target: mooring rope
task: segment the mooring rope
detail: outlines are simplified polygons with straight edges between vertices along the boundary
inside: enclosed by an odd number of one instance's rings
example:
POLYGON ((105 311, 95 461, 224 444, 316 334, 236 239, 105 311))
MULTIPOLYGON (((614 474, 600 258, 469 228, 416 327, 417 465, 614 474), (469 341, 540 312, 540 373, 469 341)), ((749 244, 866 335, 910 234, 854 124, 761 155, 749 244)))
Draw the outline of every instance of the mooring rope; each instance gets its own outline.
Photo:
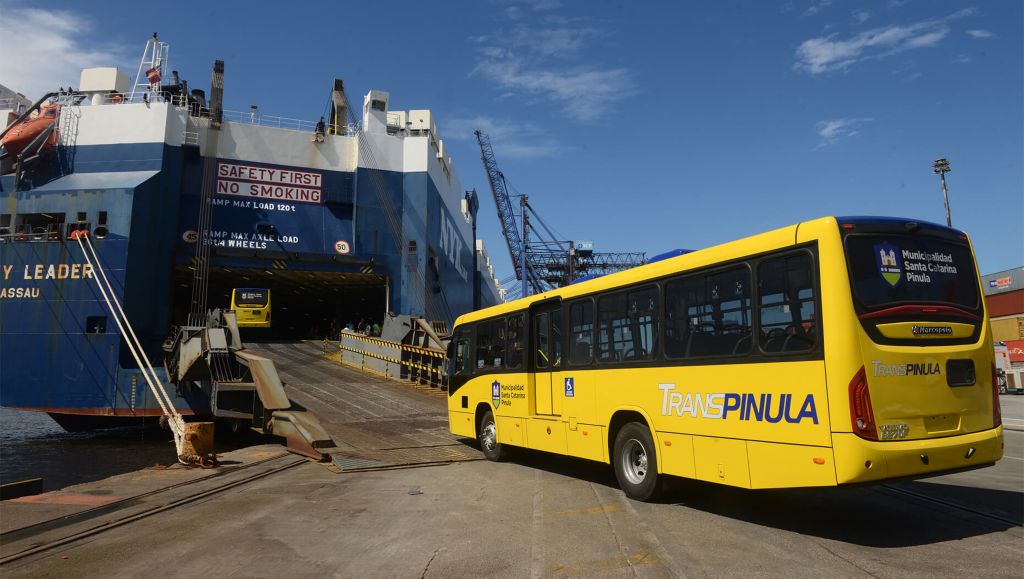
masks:
POLYGON ((164 389, 144 352, 142 345, 129 321, 101 264, 98 255, 86 231, 74 231, 71 235, 78 243, 88 264, 95 274, 91 276, 95 282, 122 336, 126 338, 126 343, 133 357, 138 365, 172 432, 179 462, 186 464, 193 463, 184 456, 185 423, 183 418, 174 406, 170 397, 164 389))

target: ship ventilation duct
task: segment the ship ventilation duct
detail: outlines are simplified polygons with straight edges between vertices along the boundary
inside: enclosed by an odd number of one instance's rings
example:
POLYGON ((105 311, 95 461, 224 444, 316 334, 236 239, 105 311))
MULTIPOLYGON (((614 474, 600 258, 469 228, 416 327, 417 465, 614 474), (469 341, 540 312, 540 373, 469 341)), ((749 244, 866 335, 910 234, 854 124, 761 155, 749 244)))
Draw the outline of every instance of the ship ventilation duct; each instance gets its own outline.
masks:
POLYGON ((334 134, 346 134, 347 130, 346 128, 348 121, 348 107, 342 79, 334 79, 334 84, 332 92, 332 104, 331 115, 329 121, 330 132, 334 134))
POLYGON ((198 103, 198 105, 201 109, 205 109, 207 107, 206 103, 206 99, 205 92, 201 89, 194 89, 191 91, 191 95, 194 101, 198 103))
POLYGON ((210 105, 210 128, 219 130, 222 124, 223 112, 223 86, 224 64, 223 60, 216 60, 214 66, 211 78, 210 105))

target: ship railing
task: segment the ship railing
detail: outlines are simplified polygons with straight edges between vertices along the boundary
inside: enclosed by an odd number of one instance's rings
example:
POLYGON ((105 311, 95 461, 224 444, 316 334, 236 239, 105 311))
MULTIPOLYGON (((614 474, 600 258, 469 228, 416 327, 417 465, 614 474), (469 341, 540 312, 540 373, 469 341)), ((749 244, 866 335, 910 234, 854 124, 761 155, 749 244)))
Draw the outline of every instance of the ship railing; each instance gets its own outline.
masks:
POLYGON ((169 103, 177 107, 187 107, 188 101, 185 95, 154 91, 151 92, 140 92, 132 95, 114 92, 100 95, 100 104, 105 105, 131 104, 152 103, 169 103))
POLYGON ((44 225, 23 224, 12 228, 6 227, 0 229, 0 241, 25 242, 42 242, 57 241, 61 239, 64 226, 64 222, 57 222, 44 225))
MULTIPOLYGON (((223 110, 223 120, 241 124, 247 124, 312 133, 316 131, 318 122, 300 119, 261 114, 257 111, 244 111, 223 110)), ((345 124, 324 124, 325 132, 329 135, 338 135, 353 136, 359 129, 359 125, 355 122, 345 124)))
POLYGON ((388 112, 386 115, 386 124, 389 129, 397 129, 399 130, 407 128, 403 124, 404 115, 402 113, 392 112, 388 112))
MULTIPOLYGON (((75 231, 92 232, 92 222, 84 221, 66 222, 58 221, 43 225, 37 224, 24 224, 14 227, 0 227, 0 243, 8 241, 15 242, 47 242, 58 241, 63 238, 72 238, 75 231)), ((98 227, 94 235, 100 239, 106 236, 106 227, 98 227)))
MULTIPOLYGON (((100 103, 104 105, 132 104, 165 102, 179 108, 188 108, 190 117, 208 118, 211 114, 208 108, 202 107, 194 100, 190 101, 187 95, 158 91, 148 91, 130 95, 119 93, 112 93, 101 95, 100 103)), ((223 110, 223 120, 241 124, 248 124, 313 133, 316 131, 318 122, 301 119, 263 114, 256 111, 245 111, 223 110)), ((360 123, 344 123, 342 124, 325 124, 325 134, 330 135, 354 136, 360 129, 360 123)), ((0 101, 0 108, 3 108, 3 101, 0 101)))

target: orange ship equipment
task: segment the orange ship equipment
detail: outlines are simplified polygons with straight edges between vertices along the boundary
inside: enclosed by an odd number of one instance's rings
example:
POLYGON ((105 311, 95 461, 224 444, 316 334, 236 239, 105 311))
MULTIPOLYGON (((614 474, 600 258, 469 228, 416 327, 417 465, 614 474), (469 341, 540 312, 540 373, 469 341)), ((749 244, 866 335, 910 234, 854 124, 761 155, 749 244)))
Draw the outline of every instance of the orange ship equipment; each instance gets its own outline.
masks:
MULTIPOLYGON (((42 133, 55 123, 60 109, 60 105, 49 104, 42 106, 38 112, 16 124, 0 140, 0 144, 10 156, 17 156, 42 133)), ((45 150, 53 147, 57 144, 58 132, 54 129, 39 150, 45 150)))

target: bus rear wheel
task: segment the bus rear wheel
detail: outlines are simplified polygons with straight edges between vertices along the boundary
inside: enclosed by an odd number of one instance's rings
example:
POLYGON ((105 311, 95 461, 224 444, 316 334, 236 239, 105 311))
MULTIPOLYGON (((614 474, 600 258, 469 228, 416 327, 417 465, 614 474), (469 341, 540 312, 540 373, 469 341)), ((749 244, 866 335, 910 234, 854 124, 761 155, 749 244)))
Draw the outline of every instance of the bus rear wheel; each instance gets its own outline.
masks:
POLYGON ((478 430, 478 440, 482 451, 485 457, 489 460, 497 462, 504 460, 507 456, 508 452, 505 446, 497 441, 497 434, 495 420, 492 412, 488 409, 481 419, 478 430))
POLYGON ((615 440, 612 460, 619 486, 629 498, 642 501, 648 501, 657 495, 659 488, 659 477, 654 442, 649 429, 644 425, 637 422, 630 422, 620 429, 615 440))

